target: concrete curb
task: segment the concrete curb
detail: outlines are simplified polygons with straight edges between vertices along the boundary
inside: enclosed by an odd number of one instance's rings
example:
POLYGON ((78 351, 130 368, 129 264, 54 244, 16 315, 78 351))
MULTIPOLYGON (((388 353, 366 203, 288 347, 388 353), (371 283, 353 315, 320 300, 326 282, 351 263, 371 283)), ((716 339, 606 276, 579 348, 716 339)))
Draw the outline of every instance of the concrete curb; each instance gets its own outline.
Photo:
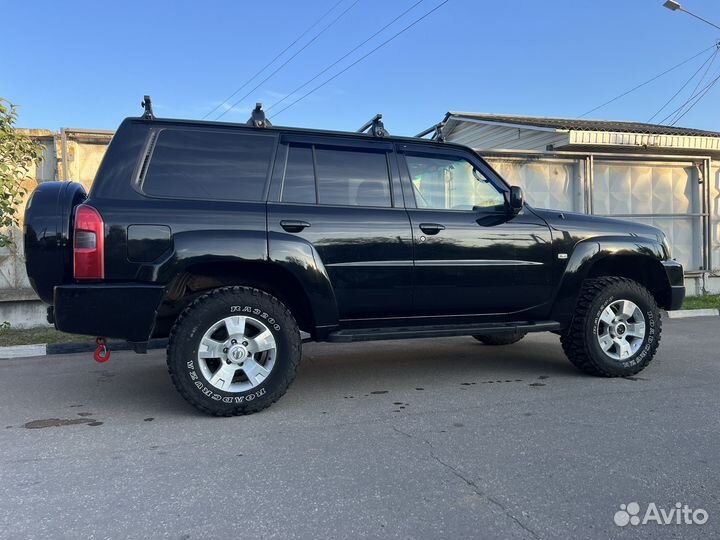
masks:
POLYGON ((713 309, 691 309, 668 311, 667 314, 670 319, 691 318, 695 317, 714 316, 720 316, 720 309, 711 308, 713 309))
MULTIPOLYGON (((93 343, 63 343, 61 344, 40 344, 0 347, 0 360, 5 360, 19 358, 66 354, 82 353, 86 352, 91 353, 98 347, 93 343)), ((132 350, 132 348, 127 342, 121 341, 109 341, 108 348, 111 352, 132 350)), ((148 350, 155 349, 163 349, 167 347, 167 339, 161 339, 157 340, 151 340, 148 345, 148 350)))
MULTIPOLYGON (((62 354, 89 353, 93 352, 97 347, 93 342, 88 343, 37 344, 0 347, 0 360, 6 360, 18 358, 33 357, 62 354)), ((126 341, 112 340, 107 343, 108 348, 111 352, 132 350, 132 348, 126 341)), ((148 350, 161 349, 167 348, 168 339, 153 339, 148 344, 148 350)), ((309 340, 311 336, 308 332, 300 331, 301 338, 304 342, 309 340)))

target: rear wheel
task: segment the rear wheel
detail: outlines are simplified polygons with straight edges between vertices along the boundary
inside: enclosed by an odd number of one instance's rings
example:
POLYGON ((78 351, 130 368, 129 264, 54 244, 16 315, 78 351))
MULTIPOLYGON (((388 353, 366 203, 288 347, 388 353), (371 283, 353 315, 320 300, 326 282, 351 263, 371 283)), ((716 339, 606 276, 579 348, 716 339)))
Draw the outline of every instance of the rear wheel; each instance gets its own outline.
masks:
POLYGON ((629 376, 640 372, 651 362, 657 350, 661 335, 661 320, 659 311, 654 299, 647 289, 633 280, 616 277, 604 277, 585 281, 577 303, 575 315, 570 326, 561 337, 561 344, 569 360, 581 370, 589 374, 608 377, 629 376))
POLYGON ((224 287, 199 297, 180 315, 171 332, 167 355, 168 368, 173 382, 180 393, 188 402, 201 411, 212 415, 227 416, 253 413, 268 407, 283 395, 294 378, 301 356, 301 342, 297 324, 288 309, 276 298, 259 290, 245 287, 224 287))
POLYGON ((513 344, 525 337, 526 333, 509 333, 505 334, 476 335, 471 336, 486 345, 496 346, 513 344))

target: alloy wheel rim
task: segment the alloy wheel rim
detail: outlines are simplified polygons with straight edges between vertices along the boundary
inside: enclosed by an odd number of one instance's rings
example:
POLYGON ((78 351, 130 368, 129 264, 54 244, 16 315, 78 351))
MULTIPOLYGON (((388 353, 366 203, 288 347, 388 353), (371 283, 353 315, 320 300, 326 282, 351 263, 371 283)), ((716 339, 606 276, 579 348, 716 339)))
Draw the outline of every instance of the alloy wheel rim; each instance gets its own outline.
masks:
POLYGON ((616 361, 624 361, 631 357, 639 351, 645 338, 646 330, 646 322, 642 311, 633 301, 622 299, 611 303, 603 310, 597 323, 596 334, 597 340, 601 348, 606 355, 616 361))
POLYGON ((274 366, 277 354, 277 345, 273 334, 264 323, 252 317, 240 316, 231 316, 220 320, 211 326, 204 334, 198 347, 197 360, 200 370, 210 385, 222 391, 234 393, 248 391, 260 385, 270 374, 274 366))

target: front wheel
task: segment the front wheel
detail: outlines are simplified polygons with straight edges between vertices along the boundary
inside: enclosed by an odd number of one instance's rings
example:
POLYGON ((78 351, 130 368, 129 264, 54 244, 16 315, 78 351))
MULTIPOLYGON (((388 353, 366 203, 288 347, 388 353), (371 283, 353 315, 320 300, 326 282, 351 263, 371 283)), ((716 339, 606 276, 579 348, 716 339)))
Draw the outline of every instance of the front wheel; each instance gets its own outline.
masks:
POLYGON ((193 301, 179 317, 172 329, 167 352, 167 364, 173 382, 180 393, 189 403, 202 412, 218 416, 229 416, 253 413, 268 407, 283 395, 294 378, 301 356, 301 341, 298 327, 294 318, 287 308, 275 297, 256 289, 234 286, 214 290, 193 301))
POLYGON ((604 277, 584 281, 578 300, 574 317, 569 327, 561 336, 561 344, 569 360, 582 371, 594 375, 608 377, 618 377, 634 375, 644 369, 652 360, 657 350, 661 335, 661 318, 655 300, 647 289, 633 280, 616 277, 604 277))

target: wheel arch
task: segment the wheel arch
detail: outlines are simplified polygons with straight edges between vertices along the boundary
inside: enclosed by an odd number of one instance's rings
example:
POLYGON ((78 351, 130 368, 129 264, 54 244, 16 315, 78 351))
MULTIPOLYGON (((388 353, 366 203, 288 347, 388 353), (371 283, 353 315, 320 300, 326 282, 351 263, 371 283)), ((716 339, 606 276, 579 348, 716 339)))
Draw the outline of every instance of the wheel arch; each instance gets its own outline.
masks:
POLYGON ((670 284, 660 261, 646 254, 638 254, 624 253, 617 255, 608 255, 596 261, 589 269, 586 278, 595 278, 609 276, 623 277, 631 279, 639 283, 648 289, 659 306, 665 308, 670 304, 671 299, 670 284))
POLYGON ((307 294, 300 279, 290 271, 282 266, 265 261, 214 261, 197 263, 186 266, 168 285, 158 315, 154 333, 154 337, 165 337, 183 309, 198 296, 210 290, 231 285, 254 287, 273 295, 285 304, 296 319, 299 327, 316 338, 319 314, 307 294))
POLYGON ((646 287, 651 293, 659 307, 666 308, 671 305, 671 287, 661 261, 664 257, 664 252, 661 244, 649 238, 620 236, 589 239, 577 244, 566 266, 556 293, 551 317, 565 325, 570 323, 584 279, 612 276, 629 278, 646 287))

